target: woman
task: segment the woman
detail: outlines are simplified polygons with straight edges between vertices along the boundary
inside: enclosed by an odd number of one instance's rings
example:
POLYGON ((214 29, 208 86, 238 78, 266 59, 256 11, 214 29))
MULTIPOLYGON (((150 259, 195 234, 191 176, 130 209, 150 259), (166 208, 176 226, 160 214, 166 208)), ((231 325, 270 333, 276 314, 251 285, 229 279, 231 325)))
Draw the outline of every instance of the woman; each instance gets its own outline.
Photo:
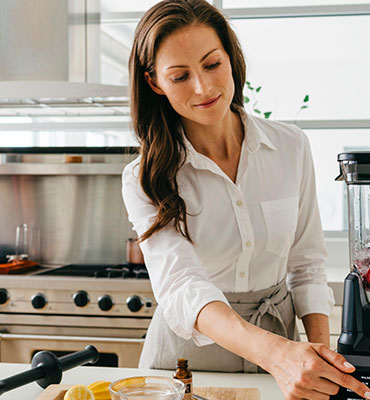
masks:
POLYGON ((141 246, 158 306, 148 332, 139 367, 174 369, 177 356, 189 358, 192 369, 235 372, 267 371, 274 376, 287 399, 327 399, 343 385, 370 399, 368 388, 349 375, 354 369, 344 358, 329 349, 328 315, 332 304, 332 295, 327 286, 324 265, 326 255, 316 199, 313 167, 307 137, 297 127, 248 116, 243 108, 243 88, 245 80, 245 64, 239 42, 223 16, 205 0, 166 0, 155 5, 144 15, 137 28, 130 58, 131 100, 132 123, 141 145, 141 156, 125 168, 123 175, 123 196, 130 219, 141 240, 141 246), (295 314, 303 321, 310 343, 299 343, 295 322, 295 314))

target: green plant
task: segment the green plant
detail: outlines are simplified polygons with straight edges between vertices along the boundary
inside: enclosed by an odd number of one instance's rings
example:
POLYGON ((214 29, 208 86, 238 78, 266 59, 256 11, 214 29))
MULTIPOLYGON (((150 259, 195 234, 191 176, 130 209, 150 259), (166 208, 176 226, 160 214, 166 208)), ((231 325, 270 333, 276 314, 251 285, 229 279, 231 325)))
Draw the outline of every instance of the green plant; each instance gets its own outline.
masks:
MULTIPOLYGON (((264 111, 266 112, 261 111, 258 105, 258 95, 260 92, 262 88, 262 86, 254 87, 250 84, 252 83, 248 81, 246 81, 246 88, 248 93, 249 94, 244 96, 244 100, 245 104, 250 104, 252 111, 253 112, 258 115, 263 115, 265 119, 267 119, 271 116, 272 112, 273 111, 264 111)), ((308 108, 309 99, 309 95, 308 94, 304 96, 303 102, 296 115, 295 119, 297 119, 297 117, 301 111, 308 108)))
POLYGON ((295 120, 296 121, 299 114, 303 109, 307 109, 308 107, 309 100, 309 96, 308 94, 304 97, 303 102, 303 103, 298 111, 296 115, 295 120))

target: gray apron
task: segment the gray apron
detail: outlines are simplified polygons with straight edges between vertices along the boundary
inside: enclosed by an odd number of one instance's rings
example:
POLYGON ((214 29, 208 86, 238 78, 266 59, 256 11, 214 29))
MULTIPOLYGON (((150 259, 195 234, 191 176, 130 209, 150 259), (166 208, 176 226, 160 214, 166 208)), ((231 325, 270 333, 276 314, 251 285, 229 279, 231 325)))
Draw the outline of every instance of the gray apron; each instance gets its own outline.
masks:
MULTIPOLYGON (((189 365, 192 370, 228 372, 265 372, 262 368, 223 348, 216 343, 203 346, 197 346, 192 339, 186 340, 176 335, 169 327, 163 316, 163 310, 159 305, 155 312, 147 333, 138 368, 147 368, 175 370, 177 358, 184 358, 189 360, 189 365)), ((253 292, 241 293, 224 293, 234 311, 247 321, 264 329, 295 341, 299 341, 299 335, 295 321, 295 314, 291 294, 287 289, 285 279, 273 287, 253 292)))

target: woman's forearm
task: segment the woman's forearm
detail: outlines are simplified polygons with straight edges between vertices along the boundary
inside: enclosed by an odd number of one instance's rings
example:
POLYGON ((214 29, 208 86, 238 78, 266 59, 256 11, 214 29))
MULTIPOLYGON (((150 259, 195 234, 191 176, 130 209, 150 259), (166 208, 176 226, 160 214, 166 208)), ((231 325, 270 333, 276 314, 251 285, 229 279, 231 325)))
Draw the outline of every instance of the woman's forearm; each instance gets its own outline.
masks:
POLYGON ((302 319, 305 329, 307 336, 309 342, 316 343, 322 343, 329 347, 330 347, 329 322, 327 315, 314 313, 313 314, 309 314, 301 318, 302 319))
POLYGON ((343 356, 329 349, 326 345, 322 344, 328 337, 328 324, 327 317, 319 314, 311 314, 304 317, 304 322, 309 340, 317 341, 321 343, 301 342, 295 342, 272 333, 251 324, 241 317, 226 304, 222 302, 216 301, 207 304, 199 313, 195 325, 195 329, 204 334, 226 349, 240 356, 261 367, 274 376, 286 399, 301 398, 308 399, 329 398, 329 396, 337 393, 340 385, 350 389, 365 398, 370 399, 369 387, 347 374, 354 372, 354 367, 349 364, 343 356))
POLYGON ((285 340, 279 336, 258 327, 246 321, 227 305, 222 302, 216 301, 207 304, 200 312, 195 325, 195 329, 204 334, 226 349, 260 366, 265 369, 269 360, 269 355, 267 349, 272 346, 276 341, 285 340))

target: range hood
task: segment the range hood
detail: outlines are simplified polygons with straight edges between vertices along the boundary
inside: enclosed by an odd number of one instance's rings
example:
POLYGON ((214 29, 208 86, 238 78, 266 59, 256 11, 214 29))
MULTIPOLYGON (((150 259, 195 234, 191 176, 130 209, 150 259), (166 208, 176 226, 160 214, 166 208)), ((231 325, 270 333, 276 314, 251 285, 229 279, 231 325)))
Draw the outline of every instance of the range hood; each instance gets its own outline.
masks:
POLYGON ((128 105, 128 92, 127 83, 122 82, 118 85, 101 83, 101 49, 100 0, 0 0, 0 109, 4 108, 81 107, 111 107, 128 105))
POLYGON ((34 80, 36 81, 0 81, 0 107, 43 107, 47 106, 52 107, 75 107, 94 106, 126 106, 128 103, 128 93, 127 86, 109 85, 105 84, 61 81, 34 80))

